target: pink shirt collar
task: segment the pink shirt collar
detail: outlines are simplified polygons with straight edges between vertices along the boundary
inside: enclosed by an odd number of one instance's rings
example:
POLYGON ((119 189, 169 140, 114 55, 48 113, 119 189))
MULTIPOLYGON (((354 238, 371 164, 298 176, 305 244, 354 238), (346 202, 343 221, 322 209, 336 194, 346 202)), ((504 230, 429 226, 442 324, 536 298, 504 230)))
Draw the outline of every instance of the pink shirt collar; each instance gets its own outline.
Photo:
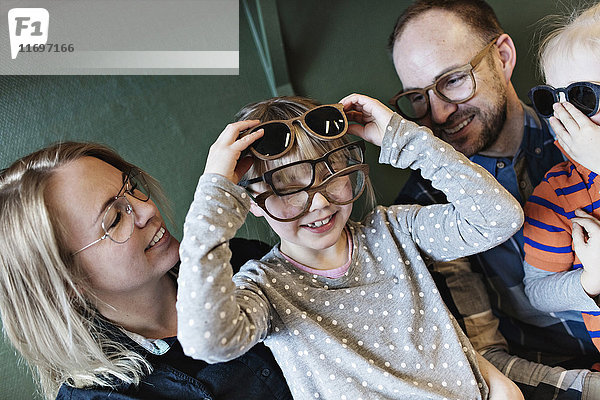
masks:
POLYGON ((352 236, 346 227, 344 227, 347 236, 348 242, 348 261, 343 265, 337 268, 324 270, 311 268, 296 261, 281 252, 282 256, 289 262, 297 268, 308 273, 321 276, 332 279, 336 279, 342 277, 347 271, 351 263, 352 257, 352 251, 353 245, 352 236))

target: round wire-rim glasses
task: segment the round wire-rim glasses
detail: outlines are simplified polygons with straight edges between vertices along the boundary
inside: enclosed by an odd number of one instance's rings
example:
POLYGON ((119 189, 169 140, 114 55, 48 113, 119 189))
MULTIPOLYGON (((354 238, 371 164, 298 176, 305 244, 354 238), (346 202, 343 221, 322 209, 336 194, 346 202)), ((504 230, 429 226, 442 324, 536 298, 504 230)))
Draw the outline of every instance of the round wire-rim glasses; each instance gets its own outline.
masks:
POLYGON ((150 192, 148 185, 141 171, 137 169, 132 169, 127 172, 122 172, 123 183, 117 194, 107 206, 101 224, 104 233, 101 237, 78 250, 71 255, 73 256, 94 245, 107 238, 118 244, 124 243, 130 238, 133 233, 135 224, 135 215, 133 207, 127 198, 126 194, 143 202, 148 201, 150 192))
POLYGON ((457 104, 464 103, 473 97, 476 91, 476 81, 474 75, 474 70, 482 61, 501 35, 497 35, 478 53, 466 64, 462 66, 447 72, 437 78, 434 83, 426 87, 419 89, 411 89, 399 92, 388 101, 400 115, 409 120, 418 120, 424 118, 431 110, 430 98, 428 93, 431 89, 439 98, 448 103, 457 104), (446 84, 456 76, 470 79, 471 88, 467 94, 463 94, 456 98, 449 97, 443 93, 445 89, 444 87, 440 88, 442 84, 446 84), (410 96, 422 96, 424 106, 419 108, 420 112, 412 106, 413 102, 410 96), (407 110, 401 106, 400 101, 407 101, 410 105, 408 107, 413 110, 413 115, 409 114, 407 110))

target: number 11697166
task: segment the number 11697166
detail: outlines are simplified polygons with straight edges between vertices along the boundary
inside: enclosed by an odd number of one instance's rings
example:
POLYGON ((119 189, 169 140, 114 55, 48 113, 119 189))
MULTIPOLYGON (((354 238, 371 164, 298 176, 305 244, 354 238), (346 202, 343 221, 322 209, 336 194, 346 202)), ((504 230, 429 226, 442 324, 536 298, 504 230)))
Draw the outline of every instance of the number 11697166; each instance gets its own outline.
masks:
POLYGON ((35 45, 25 44, 26 45, 20 44, 19 47, 19 52, 34 52, 36 53, 45 52, 49 53, 54 52, 56 53, 61 52, 61 53, 68 52, 73 52, 75 49, 73 44, 63 44, 50 43, 46 44, 33 44, 35 45))

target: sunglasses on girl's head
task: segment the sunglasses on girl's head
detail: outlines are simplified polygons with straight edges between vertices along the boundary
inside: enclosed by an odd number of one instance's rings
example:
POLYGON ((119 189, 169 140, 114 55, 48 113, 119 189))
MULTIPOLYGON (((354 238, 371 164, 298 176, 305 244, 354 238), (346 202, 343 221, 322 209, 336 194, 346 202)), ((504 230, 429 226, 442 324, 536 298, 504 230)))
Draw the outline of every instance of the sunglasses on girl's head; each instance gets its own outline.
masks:
POLYGON ((248 131, 248 134, 256 131, 260 129, 264 129, 264 135, 250 146, 250 150, 254 156, 260 159, 267 160, 275 159, 280 157, 287 153, 292 147, 295 140, 293 125, 294 122, 298 122, 306 132, 315 137, 322 140, 333 140, 341 137, 347 132, 348 126, 348 122, 342 104, 332 104, 319 106, 312 109, 297 117, 286 120, 275 120, 262 123, 248 131))
POLYGON ((529 92, 528 95, 537 113, 543 117, 550 117, 554 114, 553 104, 559 102, 559 94, 564 93, 566 100, 587 116, 590 117, 596 114, 599 110, 600 84, 589 82, 575 82, 564 88, 557 88, 547 85, 541 85, 533 87, 529 92))

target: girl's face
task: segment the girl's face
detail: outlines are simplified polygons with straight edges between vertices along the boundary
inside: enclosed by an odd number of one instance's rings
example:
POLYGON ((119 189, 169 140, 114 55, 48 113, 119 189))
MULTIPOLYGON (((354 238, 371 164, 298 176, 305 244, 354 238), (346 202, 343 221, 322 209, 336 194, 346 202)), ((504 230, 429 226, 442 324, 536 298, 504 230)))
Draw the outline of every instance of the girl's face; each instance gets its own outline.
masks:
MULTIPOLYGON (((343 176, 331 181, 314 194, 310 202, 307 213, 296 220, 288 222, 281 222, 272 218, 256 204, 252 203, 251 210, 255 216, 264 216, 271 227, 281 239, 281 250, 289 256, 300 262, 310 253, 317 253, 334 247, 340 240, 344 240, 342 233, 352 210, 352 203, 344 205, 337 205, 329 202, 327 197, 341 201, 351 199, 353 195, 353 186, 349 177, 343 176), (326 198, 323 193, 327 194, 326 198)), ((280 197, 274 195, 267 200, 271 212, 280 217, 292 217, 304 209, 307 192, 304 191, 296 194, 280 197), (285 215, 289 212, 294 215, 285 215)), ((294 171, 286 173, 285 186, 296 186, 305 184, 310 181, 311 169, 305 170, 295 167, 294 171), (300 172, 308 176, 297 176, 300 172)), ((317 177, 312 187, 315 187, 330 175, 322 163, 318 163, 315 168, 317 177)), ((266 184, 262 188, 266 190, 266 184)))
POLYGON ((344 205, 331 204, 322 194, 316 193, 312 200, 309 212, 298 220, 287 222, 280 222, 271 218, 258 206, 252 204, 252 212, 258 216, 264 216, 272 229, 281 238, 281 251, 287 255, 300 262, 308 256, 323 251, 335 248, 336 244, 345 239, 342 233, 352 211, 352 203, 344 205))
MULTIPOLYGON (((569 61, 565 61, 561 64, 550 68, 545 68, 546 82, 547 84, 556 88, 563 88, 574 82, 589 82, 600 83, 600 57, 594 57, 582 52, 582 50, 577 50, 569 61)), ((598 125, 600 125, 600 111, 593 116, 589 118, 598 125)))
MULTIPOLYGON (((117 298, 130 297, 137 292, 142 293, 163 278, 178 260, 178 241, 170 235, 156 206, 151 199, 143 202, 125 193, 127 199, 133 208, 134 225, 131 237, 124 243, 115 243, 109 238, 104 239, 75 255, 83 268, 87 287, 101 300, 109 304, 117 298), (163 230, 165 234, 156 242, 163 230)), ((69 247, 68 251, 73 253, 104 235, 101 223, 107 208, 123 184, 122 172, 97 158, 83 157, 56 170, 46 191, 46 201, 50 210, 57 214, 66 231, 66 241, 69 247)))

